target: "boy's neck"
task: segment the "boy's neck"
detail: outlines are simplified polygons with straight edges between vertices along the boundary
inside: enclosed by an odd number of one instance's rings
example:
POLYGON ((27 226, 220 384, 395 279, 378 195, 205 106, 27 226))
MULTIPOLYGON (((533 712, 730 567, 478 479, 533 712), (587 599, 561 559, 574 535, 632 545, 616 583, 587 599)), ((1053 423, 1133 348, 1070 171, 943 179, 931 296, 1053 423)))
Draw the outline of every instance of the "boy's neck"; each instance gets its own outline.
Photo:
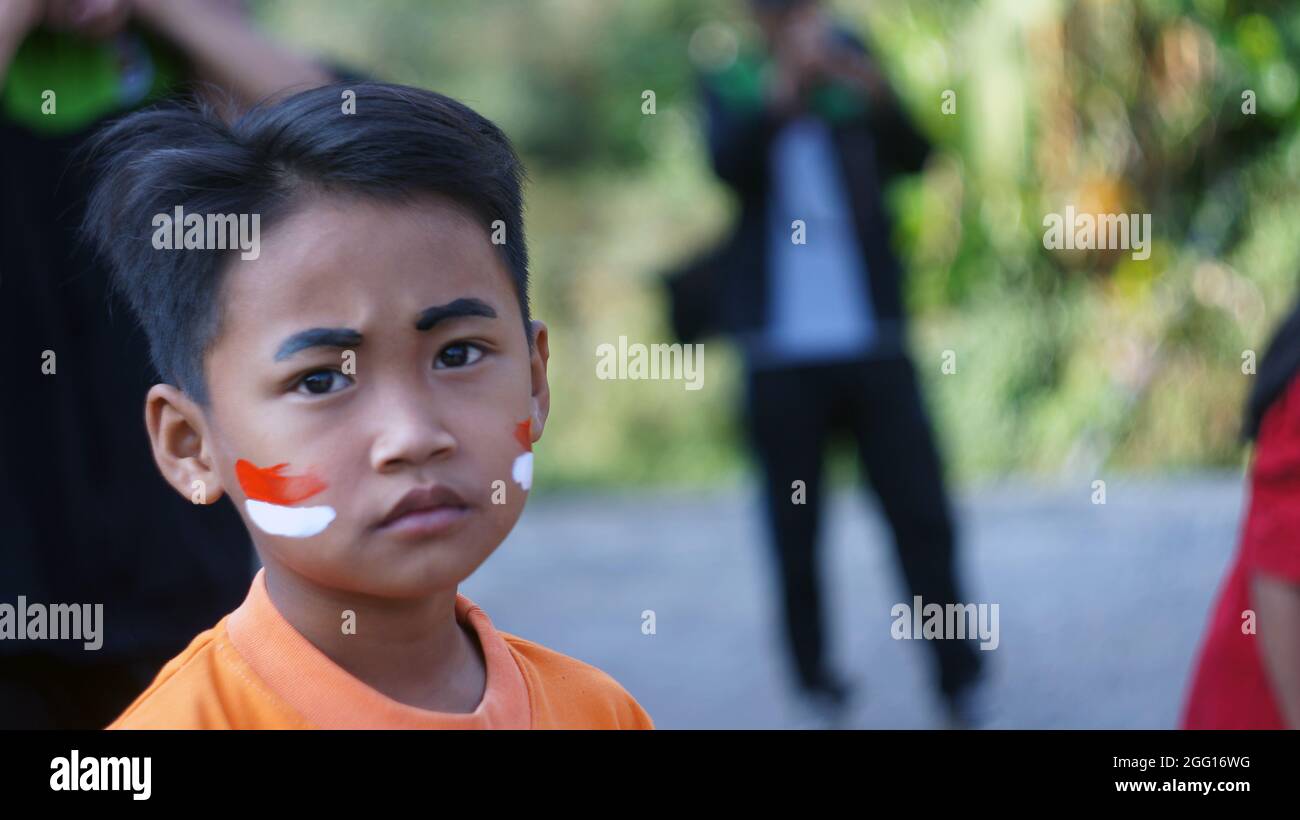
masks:
POLYGON ((333 662, 363 682, 393 700, 424 710, 466 714, 475 711, 485 694, 486 667, 482 649, 473 630, 458 623, 455 610, 457 589, 440 590, 424 598, 398 601, 346 593, 315 585, 293 572, 266 561, 266 588, 272 603, 284 619, 333 662), (352 610, 355 634, 343 633, 343 612, 352 610))

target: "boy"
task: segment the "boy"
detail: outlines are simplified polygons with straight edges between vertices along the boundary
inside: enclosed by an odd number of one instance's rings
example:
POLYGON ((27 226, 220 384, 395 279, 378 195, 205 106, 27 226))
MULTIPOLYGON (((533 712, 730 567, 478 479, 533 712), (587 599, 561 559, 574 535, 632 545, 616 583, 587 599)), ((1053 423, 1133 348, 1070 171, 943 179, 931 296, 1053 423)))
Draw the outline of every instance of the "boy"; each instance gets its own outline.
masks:
POLYGON ((487 615, 457 590, 516 524, 531 483, 531 446, 541 435, 549 409, 547 329, 529 316, 520 164, 501 130, 469 108, 433 92, 380 83, 327 85, 254 110, 229 127, 208 113, 160 109, 128 116, 98 137, 101 175, 91 199, 85 228, 112 266, 114 281, 142 323, 162 382, 149 391, 144 412, 155 460, 165 479, 188 499, 209 506, 228 494, 243 518, 263 563, 243 604, 193 641, 108 728, 654 728, 644 709, 605 672, 492 627, 487 615))
POLYGON ((75 241, 91 181, 77 153, 89 134, 113 119, 196 85, 215 105, 246 106, 283 88, 300 90, 335 79, 328 67, 260 34, 238 0, 2 0, 0 12, 0 347, 26 358, 50 351, 45 368, 14 368, 0 396, 0 600, 101 602, 113 625, 100 649, 87 652, 77 642, 0 640, 0 727, 7 729, 81 729, 101 727, 110 722, 197 633, 237 606, 247 592, 253 551, 235 507, 223 503, 201 516, 161 480, 142 435, 140 401, 152 384, 147 341, 130 327, 129 310, 110 301, 108 271, 75 241), (114 367, 86 367, 93 361, 111 361, 114 367))

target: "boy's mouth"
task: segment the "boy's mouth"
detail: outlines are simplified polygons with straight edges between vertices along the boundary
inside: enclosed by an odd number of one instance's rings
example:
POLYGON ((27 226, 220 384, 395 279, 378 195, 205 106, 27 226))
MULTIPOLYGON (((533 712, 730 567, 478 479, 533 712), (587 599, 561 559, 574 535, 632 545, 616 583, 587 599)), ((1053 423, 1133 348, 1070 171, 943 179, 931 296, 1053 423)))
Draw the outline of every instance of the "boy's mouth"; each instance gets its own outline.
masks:
POLYGON ((468 512, 468 505, 456 491, 446 485, 436 484, 409 490, 376 526, 378 530, 389 532, 416 533, 427 535, 435 534, 457 522, 468 512))

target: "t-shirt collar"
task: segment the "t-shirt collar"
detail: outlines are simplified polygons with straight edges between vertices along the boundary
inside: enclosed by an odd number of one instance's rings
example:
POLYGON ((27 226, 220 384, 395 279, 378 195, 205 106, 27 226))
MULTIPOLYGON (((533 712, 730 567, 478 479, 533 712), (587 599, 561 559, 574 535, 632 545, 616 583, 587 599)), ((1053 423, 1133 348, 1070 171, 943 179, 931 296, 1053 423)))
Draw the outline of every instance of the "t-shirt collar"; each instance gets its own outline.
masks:
POLYGON ((318 727, 341 729, 450 729, 529 728, 531 715, 526 684, 511 651, 484 611, 458 592, 454 609, 457 622, 471 626, 482 648, 486 669, 486 686, 482 701, 473 713, 444 713, 417 708, 392 699, 350 674, 331 660, 285 620, 267 594, 264 567, 256 574, 245 602, 228 617, 227 630, 234 648, 274 693, 318 727))

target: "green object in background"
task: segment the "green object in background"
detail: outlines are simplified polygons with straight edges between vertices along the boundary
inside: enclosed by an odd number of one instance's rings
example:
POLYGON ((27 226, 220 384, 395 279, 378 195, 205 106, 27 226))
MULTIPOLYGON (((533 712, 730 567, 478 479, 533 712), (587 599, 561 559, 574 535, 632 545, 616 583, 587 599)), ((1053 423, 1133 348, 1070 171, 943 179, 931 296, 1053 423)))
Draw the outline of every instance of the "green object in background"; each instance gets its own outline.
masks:
MULTIPOLYGON (((753 52, 738 57, 731 65, 709 78, 725 105, 751 113, 758 113, 765 105, 763 91, 765 74, 773 63, 768 56, 759 52, 753 52)), ((808 100, 811 111, 831 124, 860 117, 868 111, 867 101, 861 93, 841 82, 826 82, 813 89, 808 100)))
POLYGON ((767 63, 759 54, 750 54, 740 56, 724 69, 713 74, 709 80, 725 106, 730 108, 756 114, 764 108, 763 91, 763 74, 767 63))
POLYGON ((831 124, 860 117, 866 114, 868 108, 866 96, 840 82, 823 83, 813 90, 810 101, 811 108, 831 124))
POLYGON ((67 34, 38 29, 26 38, 16 53, 0 93, 0 116, 41 133, 54 134, 75 133, 110 115, 131 109, 162 94, 183 76, 180 59, 157 40, 130 28, 112 39, 92 41, 67 34), (54 113, 47 113, 47 91, 55 92, 52 101, 54 113))

